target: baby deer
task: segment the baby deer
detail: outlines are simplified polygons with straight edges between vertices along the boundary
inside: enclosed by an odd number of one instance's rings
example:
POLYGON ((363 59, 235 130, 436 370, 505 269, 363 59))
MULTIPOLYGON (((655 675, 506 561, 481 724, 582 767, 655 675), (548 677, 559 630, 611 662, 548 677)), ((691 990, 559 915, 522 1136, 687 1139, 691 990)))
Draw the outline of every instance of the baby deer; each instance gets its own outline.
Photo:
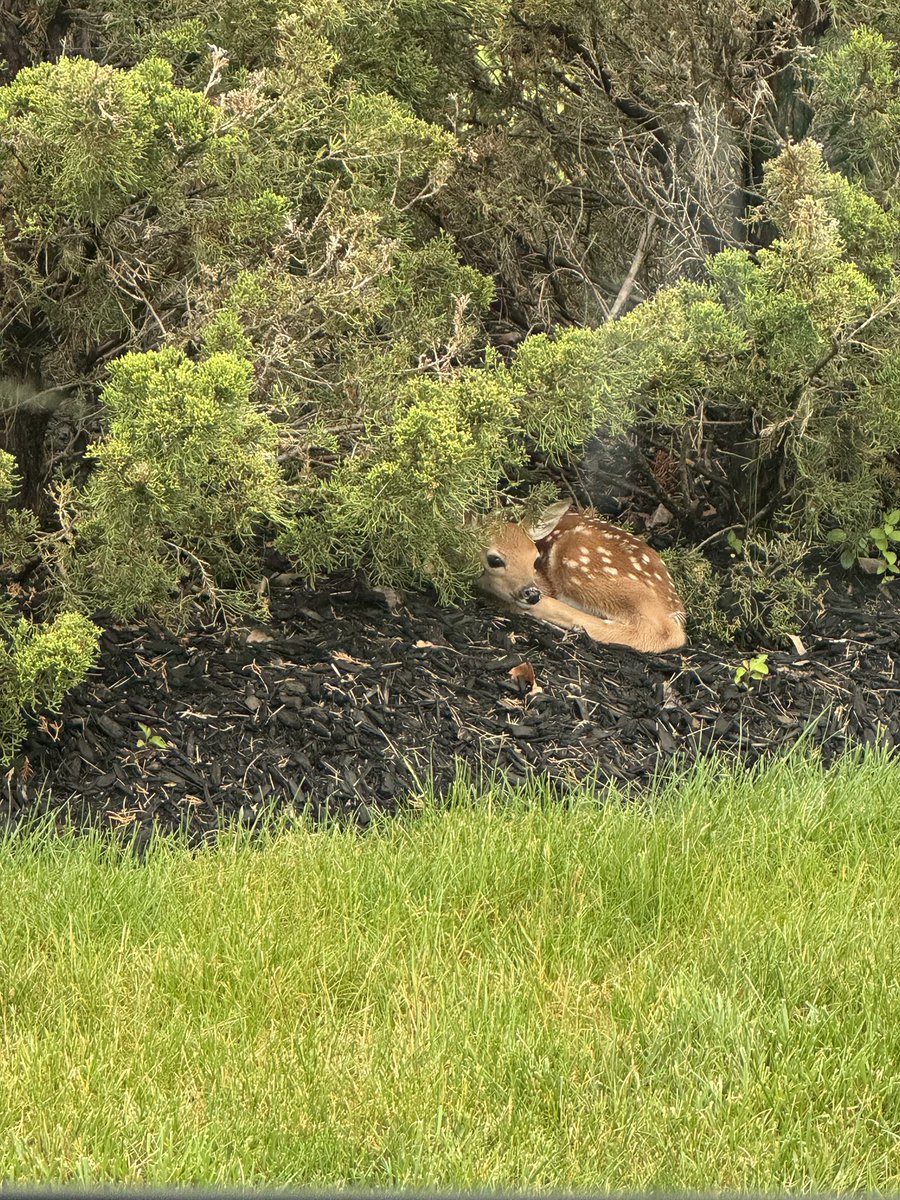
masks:
POLYGON ((643 652, 659 652, 680 647, 686 642, 684 606, 661 559, 644 541, 600 519, 577 512, 568 513, 568 501, 550 506, 532 527, 510 522, 498 525, 482 552, 483 571, 478 587, 517 608, 525 606, 539 620, 566 629, 581 628, 601 643, 624 645, 643 652))

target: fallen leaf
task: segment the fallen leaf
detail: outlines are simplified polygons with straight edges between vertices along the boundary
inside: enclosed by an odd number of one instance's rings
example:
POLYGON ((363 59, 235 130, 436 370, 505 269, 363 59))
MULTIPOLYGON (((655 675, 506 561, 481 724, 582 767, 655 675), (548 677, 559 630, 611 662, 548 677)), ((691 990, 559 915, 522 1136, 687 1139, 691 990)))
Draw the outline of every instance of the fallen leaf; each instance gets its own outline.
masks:
POLYGON ((260 630, 254 629, 249 632, 246 637, 246 642, 248 645, 269 643, 273 640, 272 636, 260 630))
POLYGON ((544 689, 537 683, 534 669, 530 663, 526 662, 512 668, 509 672, 510 677, 521 685, 525 685, 528 689, 526 694, 530 696, 541 693, 544 689))
POLYGON ((865 574, 879 574, 882 566, 882 560, 877 558, 865 557, 861 557, 857 560, 860 568, 865 574))
POLYGON ((669 511, 663 504, 659 504, 647 521, 647 527, 650 529, 655 529, 670 523, 672 519, 672 515, 669 511))
POLYGON ((402 596, 398 591, 390 587, 377 587, 373 589, 373 595, 381 599, 390 612, 396 612, 402 605, 402 596))

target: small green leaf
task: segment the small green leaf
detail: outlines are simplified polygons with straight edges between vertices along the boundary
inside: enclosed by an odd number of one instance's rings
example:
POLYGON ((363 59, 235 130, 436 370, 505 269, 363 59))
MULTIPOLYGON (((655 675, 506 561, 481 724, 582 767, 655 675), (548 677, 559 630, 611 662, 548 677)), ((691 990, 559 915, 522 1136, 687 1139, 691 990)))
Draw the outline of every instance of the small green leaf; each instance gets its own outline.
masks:
POLYGON ((847 534, 845 530, 837 528, 830 531, 826 536, 826 541, 833 544, 839 544, 845 542, 847 538, 847 534))
POLYGON ((900 521, 900 509, 895 509, 885 517, 885 524, 897 525, 900 521))
POLYGON ((888 537, 886 531, 882 528, 870 530, 870 535, 873 541, 880 551, 886 550, 888 543, 888 537))
POLYGON ((851 548, 843 551, 840 557, 840 563, 845 569, 849 569, 854 563, 856 559, 856 553, 851 548))

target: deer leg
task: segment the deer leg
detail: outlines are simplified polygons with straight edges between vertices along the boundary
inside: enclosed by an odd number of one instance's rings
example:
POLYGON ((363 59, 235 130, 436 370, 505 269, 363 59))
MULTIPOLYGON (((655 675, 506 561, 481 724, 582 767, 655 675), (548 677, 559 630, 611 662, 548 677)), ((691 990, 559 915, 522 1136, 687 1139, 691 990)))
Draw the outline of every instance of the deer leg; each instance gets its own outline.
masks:
POLYGON ((670 620, 661 626, 654 622, 635 620, 627 622, 599 618, 551 597, 544 596, 535 604, 523 609, 539 620, 563 629, 582 629, 594 640, 602 644, 623 645, 642 652, 659 652, 683 645, 685 640, 684 631, 678 622, 670 620))

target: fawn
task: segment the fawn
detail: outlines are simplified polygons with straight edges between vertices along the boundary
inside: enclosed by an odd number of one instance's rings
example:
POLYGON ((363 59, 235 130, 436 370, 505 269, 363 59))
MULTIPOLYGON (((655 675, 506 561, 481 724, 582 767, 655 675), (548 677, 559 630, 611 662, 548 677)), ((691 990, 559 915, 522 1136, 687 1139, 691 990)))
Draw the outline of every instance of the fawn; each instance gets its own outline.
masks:
POLYGON ((597 642, 627 646, 643 652, 659 652, 680 647, 686 642, 684 606, 659 555, 641 539, 591 515, 569 511, 568 501, 550 506, 532 527, 510 522, 497 525, 482 552, 483 571, 478 587, 516 608, 525 607, 539 620, 566 629, 582 629, 597 642))

